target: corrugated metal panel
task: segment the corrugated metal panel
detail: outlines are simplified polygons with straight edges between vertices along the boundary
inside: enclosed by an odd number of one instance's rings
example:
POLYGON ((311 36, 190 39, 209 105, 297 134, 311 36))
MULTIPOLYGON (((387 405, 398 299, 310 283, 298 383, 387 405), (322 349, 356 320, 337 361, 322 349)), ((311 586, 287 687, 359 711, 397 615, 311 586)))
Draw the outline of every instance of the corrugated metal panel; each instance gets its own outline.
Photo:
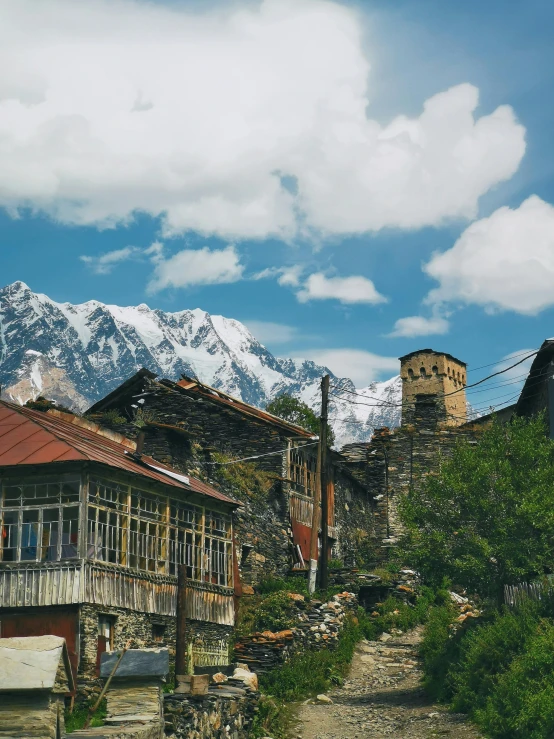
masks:
POLYGON ((61 417, 0 401, 0 466, 46 463, 73 460, 88 460, 100 463, 188 491, 193 491, 231 504, 235 507, 240 505, 209 485, 191 477, 189 486, 163 472, 166 468, 170 474, 178 472, 143 454, 144 465, 137 461, 129 454, 129 440, 116 441, 79 424, 79 419, 68 414, 61 417))

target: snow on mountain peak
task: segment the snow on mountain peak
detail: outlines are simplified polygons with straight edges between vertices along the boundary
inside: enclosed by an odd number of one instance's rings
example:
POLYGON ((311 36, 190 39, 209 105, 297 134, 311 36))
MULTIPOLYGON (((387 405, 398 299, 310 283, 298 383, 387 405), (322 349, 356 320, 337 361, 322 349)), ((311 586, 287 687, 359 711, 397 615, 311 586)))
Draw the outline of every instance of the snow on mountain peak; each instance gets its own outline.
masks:
POLYGON ((22 403, 40 392, 59 402, 82 410, 105 395, 143 366, 160 376, 176 380, 184 373, 262 408, 279 393, 288 392, 317 409, 320 401, 320 379, 327 372, 341 389, 329 407, 338 446, 353 441, 370 439, 374 427, 399 425, 401 386, 399 376, 358 390, 367 405, 355 403, 354 384, 347 377, 339 380, 328 369, 309 360, 277 358, 266 349, 240 321, 222 316, 212 316, 199 308, 171 313, 152 309, 144 303, 137 306, 106 305, 94 299, 78 305, 56 302, 42 294, 35 294, 21 281, 0 289, 0 383, 10 397, 22 403))

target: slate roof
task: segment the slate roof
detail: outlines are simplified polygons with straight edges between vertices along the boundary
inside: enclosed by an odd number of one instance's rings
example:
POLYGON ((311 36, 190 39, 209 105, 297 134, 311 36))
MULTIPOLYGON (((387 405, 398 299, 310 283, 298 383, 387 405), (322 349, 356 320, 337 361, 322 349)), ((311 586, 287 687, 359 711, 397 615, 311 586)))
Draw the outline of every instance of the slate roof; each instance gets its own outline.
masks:
POLYGON ((313 438, 313 433, 296 424, 287 421, 264 410, 258 408, 224 392, 201 382, 197 379, 182 375, 182 379, 177 382, 165 379, 156 380, 156 375, 146 369, 142 368, 108 395, 90 407, 87 411, 87 415, 101 412, 109 407, 117 407, 118 400, 124 397, 129 397, 145 379, 186 395, 192 399, 196 399, 208 401, 217 406, 222 410, 234 412, 255 421, 269 424, 279 429, 290 437, 301 437, 309 439, 313 438))
POLYGON ((40 464, 73 461, 91 461, 157 481, 175 488, 208 496, 236 507, 240 505, 211 486, 195 478, 184 475, 144 454, 137 460, 132 456, 136 448, 136 443, 120 435, 102 429, 98 426, 78 417, 57 411, 44 413, 0 400, 0 467, 6 466, 40 464))
MULTIPOLYGON (((114 676, 118 678, 129 677, 139 678, 148 677, 165 677, 169 672, 169 657, 167 648, 146 648, 142 649, 129 649, 123 656, 114 676)), ((118 661, 121 653, 117 651, 106 652, 101 655, 100 677, 105 678, 109 677, 118 661)))
POLYGON ((51 635, 34 637, 0 638, 0 693, 33 690, 52 690, 55 684, 61 659, 63 661, 70 692, 74 689, 73 680, 65 639, 51 635))

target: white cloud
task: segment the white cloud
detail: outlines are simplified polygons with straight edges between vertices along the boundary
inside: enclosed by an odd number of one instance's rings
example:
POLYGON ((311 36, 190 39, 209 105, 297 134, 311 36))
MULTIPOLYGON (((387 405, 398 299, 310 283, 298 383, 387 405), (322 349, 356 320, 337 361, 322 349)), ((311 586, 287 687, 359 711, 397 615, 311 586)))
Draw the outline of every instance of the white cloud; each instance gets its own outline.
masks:
POLYGON ((160 252, 156 252, 154 260, 155 267, 153 276, 147 287, 147 292, 151 294, 169 287, 188 287, 196 285, 231 283, 242 279, 244 266, 240 264, 240 259, 233 245, 221 250, 211 250, 207 247, 195 250, 182 250, 166 259, 160 252))
POLYGON ((429 318, 418 316, 409 316, 397 320, 393 330, 388 336, 393 338, 398 337, 416 337, 421 336, 446 334, 449 329, 449 324, 448 320, 440 316, 436 316, 429 318))
POLYGON ((136 247, 129 246, 103 254, 98 256, 93 256, 83 255, 79 257, 91 270, 95 274, 102 275, 110 273, 117 264, 130 259, 142 251, 136 247))
POLYGON ((163 218, 165 233, 176 234, 188 230, 240 238, 291 237, 298 232, 330 234, 358 233, 387 227, 416 228, 450 219, 475 217, 479 196, 515 173, 525 151, 524 132, 508 105, 477 118, 478 90, 469 84, 459 85, 425 100, 419 117, 399 116, 384 126, 367 116, 369 63, 364 48, 362 15, 346 5, 328 0, 266 0, 240 5, 224 3, 196 13, 184 4, 165 5, 139 0, 0 0, 2 63, 0 67, 0 204, 13 213, 25 206, 48 214, 63 223, 106 225, 128 222, 138 210, 163 218))
POLYGON ((337 376, 350 378, 357 387, 363 387, 380 378, 385 373, 388 377, 392 373, 398 373, 400 368, 399 360, 394 357, 385 357, 362 350, 352 349, 329 349, 325 350, 310 350, 310 358, 317 363, 326 366, 337 376))
POLYGON ((533 194, 516 209, 504 207, 497 210, 490 216, 472 223, 462 234, 451 249, 443 253, 435 254, 424 268, 427 273, 441 284, 428 295, 427 302, 456 302, 481 305, 490 310, 511 310, 519 313, 533 315, 554 304, 554 207, 533 194))
POLYGON ((284 324, 255 320, 247 320, 243 322, 257 340, 264 344, 285 344, 298 338, 298 330, 296 327, 284 324))
POLYGON ((314 273, 305 280, 301 290, 297 293, 297 297, 300 302, 307 302, 311 300, 318 300, 335 299, 347 304, 362 303, 369 303, 373 304, 387 302, 386 298, 377 292, 372 281, 362 276, 336 277, 328 277, 321 273, 314 273))

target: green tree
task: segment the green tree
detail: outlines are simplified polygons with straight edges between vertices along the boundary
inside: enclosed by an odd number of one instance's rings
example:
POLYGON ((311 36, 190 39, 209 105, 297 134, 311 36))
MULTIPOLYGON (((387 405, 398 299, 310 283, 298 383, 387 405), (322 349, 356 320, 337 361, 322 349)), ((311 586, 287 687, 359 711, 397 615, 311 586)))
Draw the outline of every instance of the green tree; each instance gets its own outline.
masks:
MULTIPOLYGON (((320 434, 320 422, 314 411, 306 404, 289 394, 283 393, 275 398, 266 406, 266 410, 284 420, 300 426, 316 435, 320 434)), ((333 431, 329 424, 327 426, 327 436, 328 446, 333 446, 335 440, 333 431)))
POLYGON ((551 571, 554 548, 554 444, 548 437, 543 416, 529 420, 517 418, 507 426, 496 421, 482 435, 477 443, 459 442, 450 459, 441 460, 438 472, 429 474, 401 503, 401 514, 406 530, 403 547, 413 566, 417 567, 429 583, 438 585, 445 576, 471 593, 501 602, 504 585, 532 579, 551 571))

